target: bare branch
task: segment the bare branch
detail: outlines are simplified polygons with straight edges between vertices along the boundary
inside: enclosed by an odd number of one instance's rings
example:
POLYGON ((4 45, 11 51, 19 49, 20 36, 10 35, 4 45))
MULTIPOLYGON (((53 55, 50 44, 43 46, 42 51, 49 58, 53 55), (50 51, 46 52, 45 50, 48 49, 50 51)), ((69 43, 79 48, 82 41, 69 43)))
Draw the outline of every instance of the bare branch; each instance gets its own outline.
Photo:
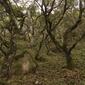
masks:
POLYGON ((71 52, 76 46, 85 36, 85 31, 80 38, 71 46, 73 47, 70 47, 69 52, 71 52))
POLYGON ((83 10, 82 6, 82 2, 83 1, 79 0, 80 4, 79 5, 79 14, 78 19, 74 25, 67 29, 64 35, 65 36, 69 33, 71 32, 78 27, 79 23, 80 23, 82 18, 82 12, 83 12, 82 8, 83 10))
POLYGON ((65 0, 64 10, 63 11, 62 15, 56 24, 54 25, 52 30, 57 29, 55 28, 59 25, 63 18, 67 10, 68 10, 67 5, 67 0, 65 0))

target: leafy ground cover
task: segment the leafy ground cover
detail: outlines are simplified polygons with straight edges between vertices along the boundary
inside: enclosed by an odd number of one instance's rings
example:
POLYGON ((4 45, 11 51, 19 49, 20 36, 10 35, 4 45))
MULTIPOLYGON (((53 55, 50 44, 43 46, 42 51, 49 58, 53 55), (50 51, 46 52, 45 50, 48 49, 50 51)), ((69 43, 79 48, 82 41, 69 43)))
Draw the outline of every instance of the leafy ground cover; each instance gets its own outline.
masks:
POLYGON ((78 48, 75 48, 74 52, 73 50, 73 60, 75 68, 73 70, 69 70, 65 68, 64 67, 66 63, 65 62, 64 56, 63 58, 62 55, 59 54, 55 55, 56 54, 45 55, 41 56, 46 59, 45 60, 40 62, 38 62, 38 66, 39 65, 37 69, 36 73, 33 73, 14 75, 13 76, 8 82, 8 84, 13 85, 85 85, 85 53, 84 42, 82 43, 83 45, 82 47, 81 44, 78 44, 78 48))

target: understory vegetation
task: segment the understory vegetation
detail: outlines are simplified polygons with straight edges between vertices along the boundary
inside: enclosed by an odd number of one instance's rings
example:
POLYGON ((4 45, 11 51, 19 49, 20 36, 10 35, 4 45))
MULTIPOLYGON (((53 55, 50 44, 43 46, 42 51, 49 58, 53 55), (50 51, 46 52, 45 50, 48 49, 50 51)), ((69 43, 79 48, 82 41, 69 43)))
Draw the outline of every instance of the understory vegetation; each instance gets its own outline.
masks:
POLYGON ((0 0, 0 85, 85 85, 85 0, 0 0))

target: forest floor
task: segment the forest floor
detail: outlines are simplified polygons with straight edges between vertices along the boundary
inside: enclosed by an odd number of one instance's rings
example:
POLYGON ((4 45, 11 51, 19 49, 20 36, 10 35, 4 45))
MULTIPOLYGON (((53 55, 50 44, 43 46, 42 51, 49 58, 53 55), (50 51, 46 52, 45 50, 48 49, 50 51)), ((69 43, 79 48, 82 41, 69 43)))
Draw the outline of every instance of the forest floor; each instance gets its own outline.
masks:
POLYGON ((39 65, 37 69, 36 73, 29 73, 25 75, 20 75, 14 76, 11 80, 10 79, 11 83, 10 85, 85 85, 85 47, 83 42, 83 47, 80 46, 81 44, 78 45, 77 48, 76 47, 72 54, 73 61, 74 63, 75 69, 71 70, 69 70, 63 67, 66 65, 64 57, 61 56, 63 55, 61 55, 56 54, 58 55, 53 54, 55 55, 50 54, 49 56, 46 55, 42 56, 46 59, 44 60, 46 61, 38 62, 39 65))

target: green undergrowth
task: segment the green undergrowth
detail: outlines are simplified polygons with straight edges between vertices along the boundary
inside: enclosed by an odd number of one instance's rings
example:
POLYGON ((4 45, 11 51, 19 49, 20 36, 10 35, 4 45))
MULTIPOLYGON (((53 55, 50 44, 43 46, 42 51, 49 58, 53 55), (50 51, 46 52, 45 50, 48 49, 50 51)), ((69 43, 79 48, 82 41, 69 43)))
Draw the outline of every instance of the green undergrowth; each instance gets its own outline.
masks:
MULTIPOLYGON (((44 57, 42 58, 46 60, 39 62, 41 61, 37 61, 37 62, 39 66, 37 68, 36 72, 34 73, 21 74, 19 73, 19 75, 13 75, 12 78, 7 81, 8 85, 85 85, 85 48, 84 48, 85 46, 83 42, 81 46, 81 44, 77 44, 79 45, 73 50, 72 55, 74 66, 75 68, 73 70, 69 70, 65 68, 66 64, 65 57, 61 57, 64 55, 56 54, 51 54, 47 55, 43 53, 44 54, 40 54, 41 57, 44 57)), ((17 62, 16 61, 17 65, 17 69, 18 67, 19 66, 17 62)), ((21 72, 21 71, 19 68, 18 71, 19 72, 21 72)), ((4 85, 5 84, 0 84, 0 85, 4 85)), ((0 83, 4 83, 2 82, 0 81, 0 83)))

